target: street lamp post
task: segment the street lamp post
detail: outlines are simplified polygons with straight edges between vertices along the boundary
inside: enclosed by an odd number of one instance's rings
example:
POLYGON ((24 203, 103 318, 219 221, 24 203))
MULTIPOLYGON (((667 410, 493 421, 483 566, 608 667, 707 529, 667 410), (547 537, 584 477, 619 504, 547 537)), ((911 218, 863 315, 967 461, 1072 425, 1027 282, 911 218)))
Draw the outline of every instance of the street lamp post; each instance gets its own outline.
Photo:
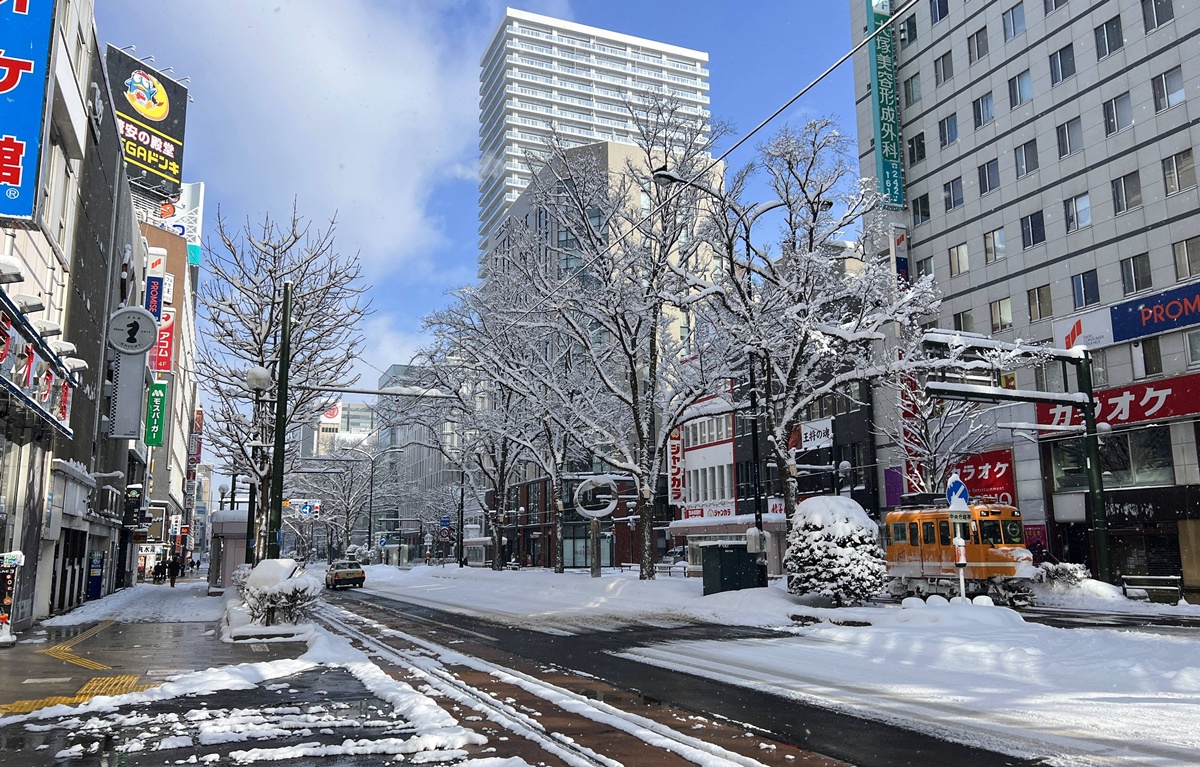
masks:
POLYGON ((283 482, 285 441, 287 426, 287 405, 290 352, 293 282, 289 280, 284 283, 279 359, 277 363, 274 442, 271 481, 271 505, 267 528, 267 544, 266 559, 279 559, 282 518, 283 482))

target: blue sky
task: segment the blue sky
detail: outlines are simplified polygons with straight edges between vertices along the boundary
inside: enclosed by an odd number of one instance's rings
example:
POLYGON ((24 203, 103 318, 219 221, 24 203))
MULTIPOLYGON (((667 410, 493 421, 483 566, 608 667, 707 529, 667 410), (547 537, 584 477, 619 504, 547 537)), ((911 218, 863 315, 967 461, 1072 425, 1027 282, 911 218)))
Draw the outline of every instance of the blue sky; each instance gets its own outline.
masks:
MULTIPOLYGON (((101 42, 137 46, 138 57, 155 56, 154 65, 191 79, 184 180, 207 182, 206 233, 214 232, 217 208, 232 222, 288 213, 294 197, 302 214, 319 221, 338 213, 340 249, 361 254, 375 310, 365 329, 369 340, 358 369, 364 384, 374 386, 380 370, 406 359, 420 344, 420 317, 445 303, 445 292, 473 279, 476 256, 476 182, 478 61, 507 4, 490 0, 276 0, 270 3, 253 0, 97 0, 96 17, 101 42)), ((543 0, 509 3, 514 7, 708 52, 713 115, 732 122, 740 138, 850 48, 849 8, 845 0, 543 0)), ((759 136, 764 138, 785 121, 820 114, 837 115, 846 133, 854 133, 852 75, 849 62, 759 136)), ((749 158, 745 150, 730 160, 737 167, 749 158)))

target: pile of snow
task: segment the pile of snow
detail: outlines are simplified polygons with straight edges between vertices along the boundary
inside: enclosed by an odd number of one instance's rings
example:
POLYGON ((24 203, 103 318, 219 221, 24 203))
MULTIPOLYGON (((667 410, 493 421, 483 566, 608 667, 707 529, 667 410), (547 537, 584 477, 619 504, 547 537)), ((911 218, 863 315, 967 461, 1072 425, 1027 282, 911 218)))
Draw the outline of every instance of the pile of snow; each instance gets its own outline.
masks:
POLYGON ((203 582, 179 581, 176 587, 143 583, 110 594, 100 599, 87 602, 69 613, 42 621, 42 626, 70 626, 94 623, 107 620, 131 623, 158 623, 213 622, 221 619, 224 608, 221 598, 207 596, 207 584, 203 582))
POLYGON ((886 573, 886 564, 877 539, 877 526, 856 501, 842 496, 816 496, 798 504, 794 513, 785 556, 788 590, 795 594, 811 594, 827 598, 836 606, 859 604, 880 592, 886 573))
POLYGON ((289 559, 262 560, 253 568, 240 589, 240 596, 253 624, 267 625, 294 625, 306 624, 321 595, 324 583, 320 577, 301 568, 295 560, 289 559))

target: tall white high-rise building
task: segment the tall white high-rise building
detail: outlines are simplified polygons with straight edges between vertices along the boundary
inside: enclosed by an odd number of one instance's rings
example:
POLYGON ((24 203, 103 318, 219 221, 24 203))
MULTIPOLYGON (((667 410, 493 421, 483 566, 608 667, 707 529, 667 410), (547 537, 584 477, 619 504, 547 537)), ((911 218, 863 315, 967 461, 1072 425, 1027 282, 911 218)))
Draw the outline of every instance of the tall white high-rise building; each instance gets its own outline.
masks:
POLYGON ((635 37, 510 8, 481 60, 480 123, 479 249, 486 252, 489 232, 528 183, 531 173, 524 160, 526 151, 540 151, 553 128, 578 146, 603 141, 632 144, 634 128, 629 109, 644 97, 659 93, 679 99, 684 108, 705 119, 709 116, 707 53, 635 37))

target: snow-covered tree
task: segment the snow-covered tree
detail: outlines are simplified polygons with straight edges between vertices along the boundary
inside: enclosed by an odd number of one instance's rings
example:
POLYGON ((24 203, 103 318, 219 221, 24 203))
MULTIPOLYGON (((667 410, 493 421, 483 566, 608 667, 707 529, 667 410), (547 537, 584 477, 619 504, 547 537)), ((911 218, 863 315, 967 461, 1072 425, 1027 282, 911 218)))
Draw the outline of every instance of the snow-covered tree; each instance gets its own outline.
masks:
POLYGON ((800 595, 813 594, 828 598, 838 607, 862 603, 880 591, 886 572, 885 560, 877 539, 877 527, 858 503, 843 496, 818 496, 800 502, 792 518, 784 564, 789 592, 800 595))
POLYGON ((347 255, 336 250, 334 221, 322 228, 313 228, 294 211, 282 221, 266 216, 260 224, 233 228, 222 217, 217 220, 218 247, 208 248, 206 262, 210 275, 200 286, 198 296, 203 318, 200 328, 204 341, 198 351, 197 374, 210 395, 206 439, 228 472, 250 477, 257 487, 257 508, 267 510, 271 468, 274 422, 274 384, 257 393, 247 381, 247 372, 256 367, 274 371, 280 356, 284 282, 293 282, 289 379, 290 386, 285 407, 287 435, 285 466, 291 466, 300 451, 296 433, 301 425, 314 422, 326 406, 329 397, 309 387, 346 387, 358 380, 350 372, 363 340, 358 321, 369 312, 358 255, 347 255))

